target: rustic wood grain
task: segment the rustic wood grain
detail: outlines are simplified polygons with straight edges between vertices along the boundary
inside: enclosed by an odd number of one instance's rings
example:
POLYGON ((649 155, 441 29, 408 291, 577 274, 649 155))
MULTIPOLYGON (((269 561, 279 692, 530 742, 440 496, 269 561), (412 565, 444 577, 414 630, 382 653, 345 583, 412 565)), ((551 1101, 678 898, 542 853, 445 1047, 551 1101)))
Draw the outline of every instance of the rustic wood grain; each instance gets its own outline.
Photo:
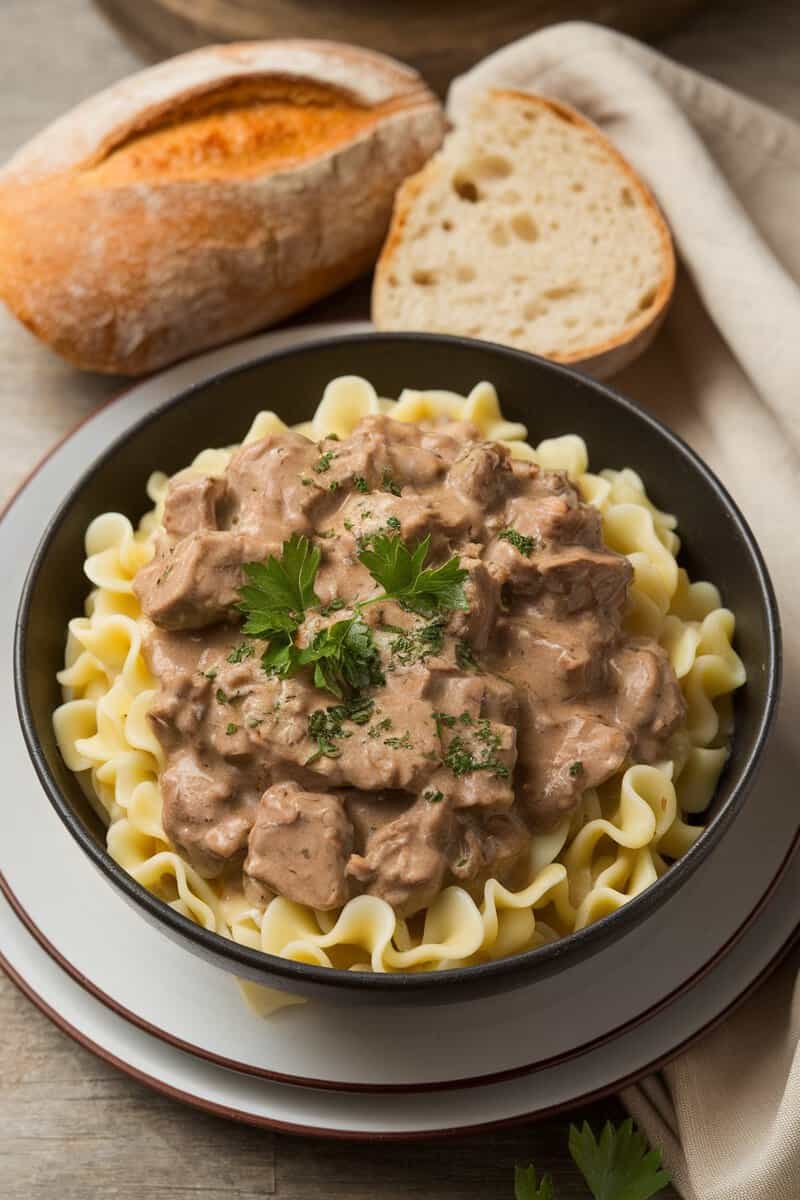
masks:
MULTIPOLYGON (((562 1200, 586 1196, 564 1150, 568 1118, 444 1142, 371 1146, 269 1134, 199 1113, 153 1093, 69 1041, 0 974, 0 1195, 3 1200, 247 1200, 274 1195, 283 1200, 399 1200, 410 1196, 436 1200, 511 1200, 513 1163, 531 1161, 556 1175, 562 1200)), ((141 60, 87 0, 2 0, 0 31, 0 160, 62 110, 141 65, 141 60)), ((81 375, 57 360, 0 308, 0 498, 7 496, 51 443, 121 385, 119 380, 81 375)), ((794 0, 717 0, 667 41, 666 51, 800 118, 797 53, 800 42, 800 13, 794 0)), ((318 307, 317 314, 324 318, 362 316, 367 294, 362 283, 318 307)), ((616 1101, 579 1110, 596 1125, 623 1115, 616 1101)))
POLYGON ((100 5, 139 49, 156 59, 212 42, 280 37, 327 38, 362 44, 400 58, 418 68, 441 94, 452 77, 507 42, 558 20, 596 20, 646 38, 664 34, 704 0, 561 0, 440 0, 437 4, 427 0, 329 0, 135 0, 97 0, 100 5))

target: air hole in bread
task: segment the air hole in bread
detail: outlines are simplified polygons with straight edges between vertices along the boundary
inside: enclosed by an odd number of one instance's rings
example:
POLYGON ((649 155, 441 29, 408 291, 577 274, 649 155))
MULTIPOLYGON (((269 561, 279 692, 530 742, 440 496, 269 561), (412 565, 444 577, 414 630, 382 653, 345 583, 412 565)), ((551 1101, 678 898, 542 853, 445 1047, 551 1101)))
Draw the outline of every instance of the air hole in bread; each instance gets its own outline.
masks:
POLYGON ((521 212, 516 214, 512 217, 510 222, 511 228, 515 235, 522 240, 528 242, 533 242, 537 240, 538 236, 538 229, 535 222, 529 214, 525 212, 521 212))
POLYGON ((490 237, 493 243, 498 246, 503 247, 507 246, 510 240, 508 232, 506 228, 503 224, 498 222, 493 225, 490 231, 490 237))
POLYGON ((500 179, 508 177, 512 172, 512 164, 504 157, 500 155, 486 155, 476 160, 472 170, 479 178, 488 179, 500 179))
POLYGON ((456 277, 459 282, 465 283, 472 282, 476 277, 476 271, 471 265, 459 265, 456 271, 456 277))
POLYGON ((560 222, 556 220, 551 220, 549 224, 550 229, 557 232, 560 228, 560 222))
POLYGON ((626 186, 621 189, 620 196, 621 201, 624 206, 631 208, 635 207, 635 200, 632 192, 630 188, 626 186))
POLYGON ((444 219, 441 223, 441 228, 445 231, 449 232, 453 230, 453 223, 448 219, 444 219))
POLYGON ((525 331, 523 326, 516 326, 510 330, 508 336, 513 339, 518 338, 523 336, 525 331))
POLYGON ((420 286, 433 286, 436 282, 436 277, 433 271, 426 269, 418 268, 413 271, 411 276, 412 282, 420 286))
POLYGON ((638 301, 637 307, 640 312, 644 312, 652 306, 656 298, 657 289, 654 286, 645 292, 638 301))
POLYGON ((538 112, 528 109, 522 111, 522 116, 524 120, 531 123, 538 119, 538 112))
POLYGON ((584 184, 579 181, 574 181, 571 186, 571 190, 576 193, 582 193, 585 189, 584 184))
POLYGON ((556 300, 563 299, 577 294, 581 291, 580 286, 575 280, 546 290, 543 294, 547 299, 556 300))
POLYGON ((460 174, 455 174, 452 181, 453 190, 461 199, 470 203, 476 203, 479 199, 479 194, 478 189, 474 181, 460 174))
POLYGON ((523 309, 523 316, 526 321, 533 321, 549 312, 549 307, 543 303, 538 297, 527 302, 523 309))
POLYGON ((394 288, 399 287, 399 281, 396 275, 392 274, 388 276, 387 281, 389 285, 394 288))

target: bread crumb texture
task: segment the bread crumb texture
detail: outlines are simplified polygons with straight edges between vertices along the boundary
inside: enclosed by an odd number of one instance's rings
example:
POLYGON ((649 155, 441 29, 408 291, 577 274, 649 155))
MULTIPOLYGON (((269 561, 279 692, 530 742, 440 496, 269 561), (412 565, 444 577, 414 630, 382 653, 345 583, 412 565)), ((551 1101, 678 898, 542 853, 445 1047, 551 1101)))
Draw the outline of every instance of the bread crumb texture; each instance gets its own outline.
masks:
POLYGON ((559 361, 575 360, 632 336, 656 317, 672 290, 674 263, 669 232, 649 192, 599 132, 572 111, 520 93, 488 93, 477 101, 469 122, 450 134, 442 151, 400 191, 391 231, 379 265, 374 296, 374 315, 378 327, 455 333, 512 345, 559 361))

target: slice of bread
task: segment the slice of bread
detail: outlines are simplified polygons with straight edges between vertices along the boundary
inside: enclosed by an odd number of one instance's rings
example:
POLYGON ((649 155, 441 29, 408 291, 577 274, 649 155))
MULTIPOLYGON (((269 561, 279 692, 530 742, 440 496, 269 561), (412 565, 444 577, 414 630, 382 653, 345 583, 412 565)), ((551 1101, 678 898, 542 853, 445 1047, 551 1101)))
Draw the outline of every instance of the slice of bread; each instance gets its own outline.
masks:
POLYGON ((601 132, 568 106, 531 94, 495 90, 478 97, 467 123, 450 134, 440 152, 397 192, 392 225, 377 266, 372 297, 374 323, 380 329, 449 332, 507 344, 580 368, 597 377, 606 377, 630 362, 652 339, 665 313, 674 286, 675 260, 670 232, 649 190, 601 132))

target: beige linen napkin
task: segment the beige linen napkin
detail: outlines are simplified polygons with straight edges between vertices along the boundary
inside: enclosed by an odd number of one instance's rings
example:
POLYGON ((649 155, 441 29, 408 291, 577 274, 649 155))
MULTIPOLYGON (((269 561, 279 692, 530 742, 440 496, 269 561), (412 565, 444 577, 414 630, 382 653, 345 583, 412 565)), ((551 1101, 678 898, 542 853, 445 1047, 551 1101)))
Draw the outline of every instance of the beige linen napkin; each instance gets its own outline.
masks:
MULTIPOLYGON (((615 384, 680 432, 716 470, 736 498, 760 540, 778 592, 785 635, 784 690, 777 728, 759 786, 779 788, 800 813, 797 732, 800 715, 800 548, 800 126, 618 34, 591 25, 570 23, 539 32, 492 55, 451 86, 449 113, 457 121, 475 92, 492 85, 534 90, 570 102, 602 128, 649 181, 672 227, 683 268, 673 307, 655 344, 639 362, 615 379, 615 384)), ((800 1189, 800 957, 796 955, 722 1025, 659 1075, 625 1092, 623 1099, 652 1140, 662 1145, 675 1184, 689 1200, 799 1200, 800 1189)))

